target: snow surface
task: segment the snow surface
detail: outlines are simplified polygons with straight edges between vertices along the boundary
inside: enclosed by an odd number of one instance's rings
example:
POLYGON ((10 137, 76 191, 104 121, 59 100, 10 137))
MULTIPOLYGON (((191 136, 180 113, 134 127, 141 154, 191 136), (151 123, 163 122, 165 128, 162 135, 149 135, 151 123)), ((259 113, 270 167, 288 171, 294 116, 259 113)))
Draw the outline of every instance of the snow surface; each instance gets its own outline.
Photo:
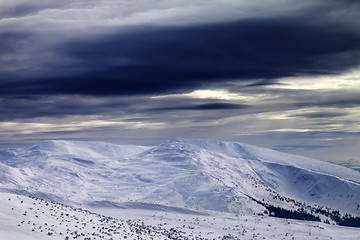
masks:
POLYGON ((161 240, 170 239, 310 239, 358 240, 360 236, 360 229, 337 226, 320 223, 267 217, 251 216, 239 216, 222 213, 213 213, 209 216, 162 211, 131 209, 95 208, 88 210, 81 208, 76 208, 66 205, 9 193, 1 193, 0 198, 0 240, 46 240, 57 239, 61 240, 68 239, 104 239, 108 240, 133 239, 157 239, 161 240))
MULTIPOLYGON (((353 216, 360 216, 360 173, 344 167, 329 163, 244 144, 203 140, 173 139, 155 147, 133 146, 122 146, 98 142, 58 141, 44 141, 27 148, 0 151, 0 194, 4 208, 1 212, 12 214, 8 209, 6 198, 30 196, 45 200, 102 212, 114 217, 124 219, 132 215, 142 220, 148 219, 150 224, 171 223, 173 228, 179 227, 177 219, 184 219, 201 230, 186 231, 185 236, 197 234, 209 238, 223 236, 229 233, 238 237, 245 236, 252 240, 249 234, 257 233, 272 240, 287 233, 305 238, 312 228, 317 235, 326 239, 339 233, 339 239, 355 239, 348 236, 359 236, 359 229, 352 229, 310 222, 279 219, 256 215, 265 213, 264 203, 290 210, 297 210, 300 205, 309 211, 318 207, 336 209, 342 214, 349 213, 353 216), (191 218, 205 218, 201 226, 191 218), (152 217, 154 212, 161 213, 161 218, 152 217), (274 232, 272 227, 265 228, 269 224, 279 230, 274 232), (239 234, 244 228, 248 232, 244 235, 239 234), (235 226, 241 222, 241 229, 235 226), (258 223, 258 228, 252 226, 258 223)), ((2 214, 0 231, 6 232, 7 225, 20 219, 17 215, 2 214)), ((15 234, 5 239, 23 239, 15 234)), ((318 216, 323 220, 332 220, 322 214, 318 216)), ((23 232, 28 234, 28 229, 21 228, 23 232)))

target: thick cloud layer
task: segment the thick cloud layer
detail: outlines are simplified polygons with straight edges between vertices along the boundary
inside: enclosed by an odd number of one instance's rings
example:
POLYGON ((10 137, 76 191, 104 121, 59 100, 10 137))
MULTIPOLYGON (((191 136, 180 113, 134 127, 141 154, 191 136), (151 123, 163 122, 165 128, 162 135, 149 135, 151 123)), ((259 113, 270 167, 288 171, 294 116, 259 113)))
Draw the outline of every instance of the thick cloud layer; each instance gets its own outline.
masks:
MULTIPOLYGON (((328 23, 314 24, 306 18, 288 18, 273 19, 249 19, 226 23, 208 24, 193 26, 163 27, 143 26, 123 32, 114 28, 114 33, 108 33, 89 39, 78 38, 58 44, 52 51, 68 61, 40 66, 46 70, 33 76, 32 68, 25 70, 23 76, 15 76, 19 73, 4 75, 1 87, 1 94, 75 94, 106 95, 156 93, 190 90, 208 85, 229 81, 254 80, 262 79, 261 84, 270 84, 272 80, 282 77, 304 75, 338 73, 360 65, 360 32, 339 23, 328 23)), ((14 42, 24 41, 25 34, 3 33, 1 44, 5 53, 15 49, 14 42)))
POLYGON ((340 0, 299 1, 291 0, 230 0, 218 1, 170 0, 160 1, 138 0, 106 0, 100 1, 68 0, 64 1, 36 0, 3 0, 0 4, 0 147, 51 138, 112 141, 116 143, 155 144, 172 137, 207 138, 247 142, 329 160, 356 158, 359 154, 360 84, 360 1, 340 0))

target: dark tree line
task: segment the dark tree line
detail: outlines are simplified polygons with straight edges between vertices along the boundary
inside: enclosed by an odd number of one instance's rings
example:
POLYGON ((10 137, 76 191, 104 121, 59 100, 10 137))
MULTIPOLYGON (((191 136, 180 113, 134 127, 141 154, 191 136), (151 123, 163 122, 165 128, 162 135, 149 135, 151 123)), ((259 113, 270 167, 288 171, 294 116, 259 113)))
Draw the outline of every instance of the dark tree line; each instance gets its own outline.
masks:
MULTIPOLYGON (((332 210, 331 208, 319 206, 315 206, 315 207, 301 203, 292 199, 284 197, 278 196, 274 196, 274 198, 277 198, 283 201, 296 203, 294 204, 299 207, 297 210, 290 210, 279 207, 274 206, 264 202, 264 198, 262 202, 249 196, 248 197, 257 203, 265 207, 267 210, 265 214, 275 217, 301 220, 316 221, 320 222, 321 218, 315 215, 319 214, 323 215, 334 221, 337 225, 353 227, 360 227, 360 217, 354 217, 347 213, 342 216, 338 210, 332 210), (305 208, 308 210, 306 212, 305 208)), ((324 223, 330 224, 330 222, 327 218, 324 223)))

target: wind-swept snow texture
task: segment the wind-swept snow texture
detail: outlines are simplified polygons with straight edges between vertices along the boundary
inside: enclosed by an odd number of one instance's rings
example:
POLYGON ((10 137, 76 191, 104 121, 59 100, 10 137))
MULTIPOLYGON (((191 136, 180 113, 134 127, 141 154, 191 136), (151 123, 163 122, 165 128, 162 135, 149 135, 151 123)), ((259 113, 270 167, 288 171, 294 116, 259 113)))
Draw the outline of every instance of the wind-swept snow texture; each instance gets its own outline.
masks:
POLYGON ((314 239, 358 240, 360 235, 360 229, 344 227, 315 222, 310 222, 261 216, 237 216, 226 213, 214 213, 210 216, 199 215, 194 213, 190 214, 152 210, 100 208, 89 210, 48 201, 9 193, 0 193, 0 240, 69 240, 73 239, 82 240, 96 239, 113 240, 135 239, 150 240, 167 240, 171 239, 182 240, 199 239, 197 240, 216 239, 252 240, 257 239, 298 239, 310 240, 314 239))
POLYGON ((347 213, 354 217, 360 216, 360 173, 351 169, 325 162, 266 149, 245 144, 204 140, 174 139, 154 147, 134 146, 122 146, 98 142, 56 141, 44 141, 27 148, 0 151, 0 191, 25 195, 67 204, 80 204, 91 207, 108 207, 122 209, 139 209, 158 210, 171 212, 206 215, 210 212, 223 212, 240 215, 260 214, 280 216, 275 212, 271 212, 277 207, 288 211, 298 211, 311 214, 323 221, 337 223, 335 215, 343 216, 347 213))

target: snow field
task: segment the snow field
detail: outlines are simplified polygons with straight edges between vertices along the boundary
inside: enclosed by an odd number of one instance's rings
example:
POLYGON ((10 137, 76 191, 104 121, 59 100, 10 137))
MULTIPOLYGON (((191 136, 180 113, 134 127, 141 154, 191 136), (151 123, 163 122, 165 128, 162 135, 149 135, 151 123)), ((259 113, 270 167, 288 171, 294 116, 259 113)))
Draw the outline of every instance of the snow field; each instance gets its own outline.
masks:
POLYGON ((205 215, 186 214, 173 212, 135 209, 103 208, 79 208, 14 194, 0 193, 0 240, 22 240, 79 239, 83 240, 92 239, 104 239, 108 240, 123 239, 239 239, 325 239, 354 240, 360 238, 360 229, 330 225, 321 223, 255 216, 236 216, 227 213, 209 212, 205 215))

